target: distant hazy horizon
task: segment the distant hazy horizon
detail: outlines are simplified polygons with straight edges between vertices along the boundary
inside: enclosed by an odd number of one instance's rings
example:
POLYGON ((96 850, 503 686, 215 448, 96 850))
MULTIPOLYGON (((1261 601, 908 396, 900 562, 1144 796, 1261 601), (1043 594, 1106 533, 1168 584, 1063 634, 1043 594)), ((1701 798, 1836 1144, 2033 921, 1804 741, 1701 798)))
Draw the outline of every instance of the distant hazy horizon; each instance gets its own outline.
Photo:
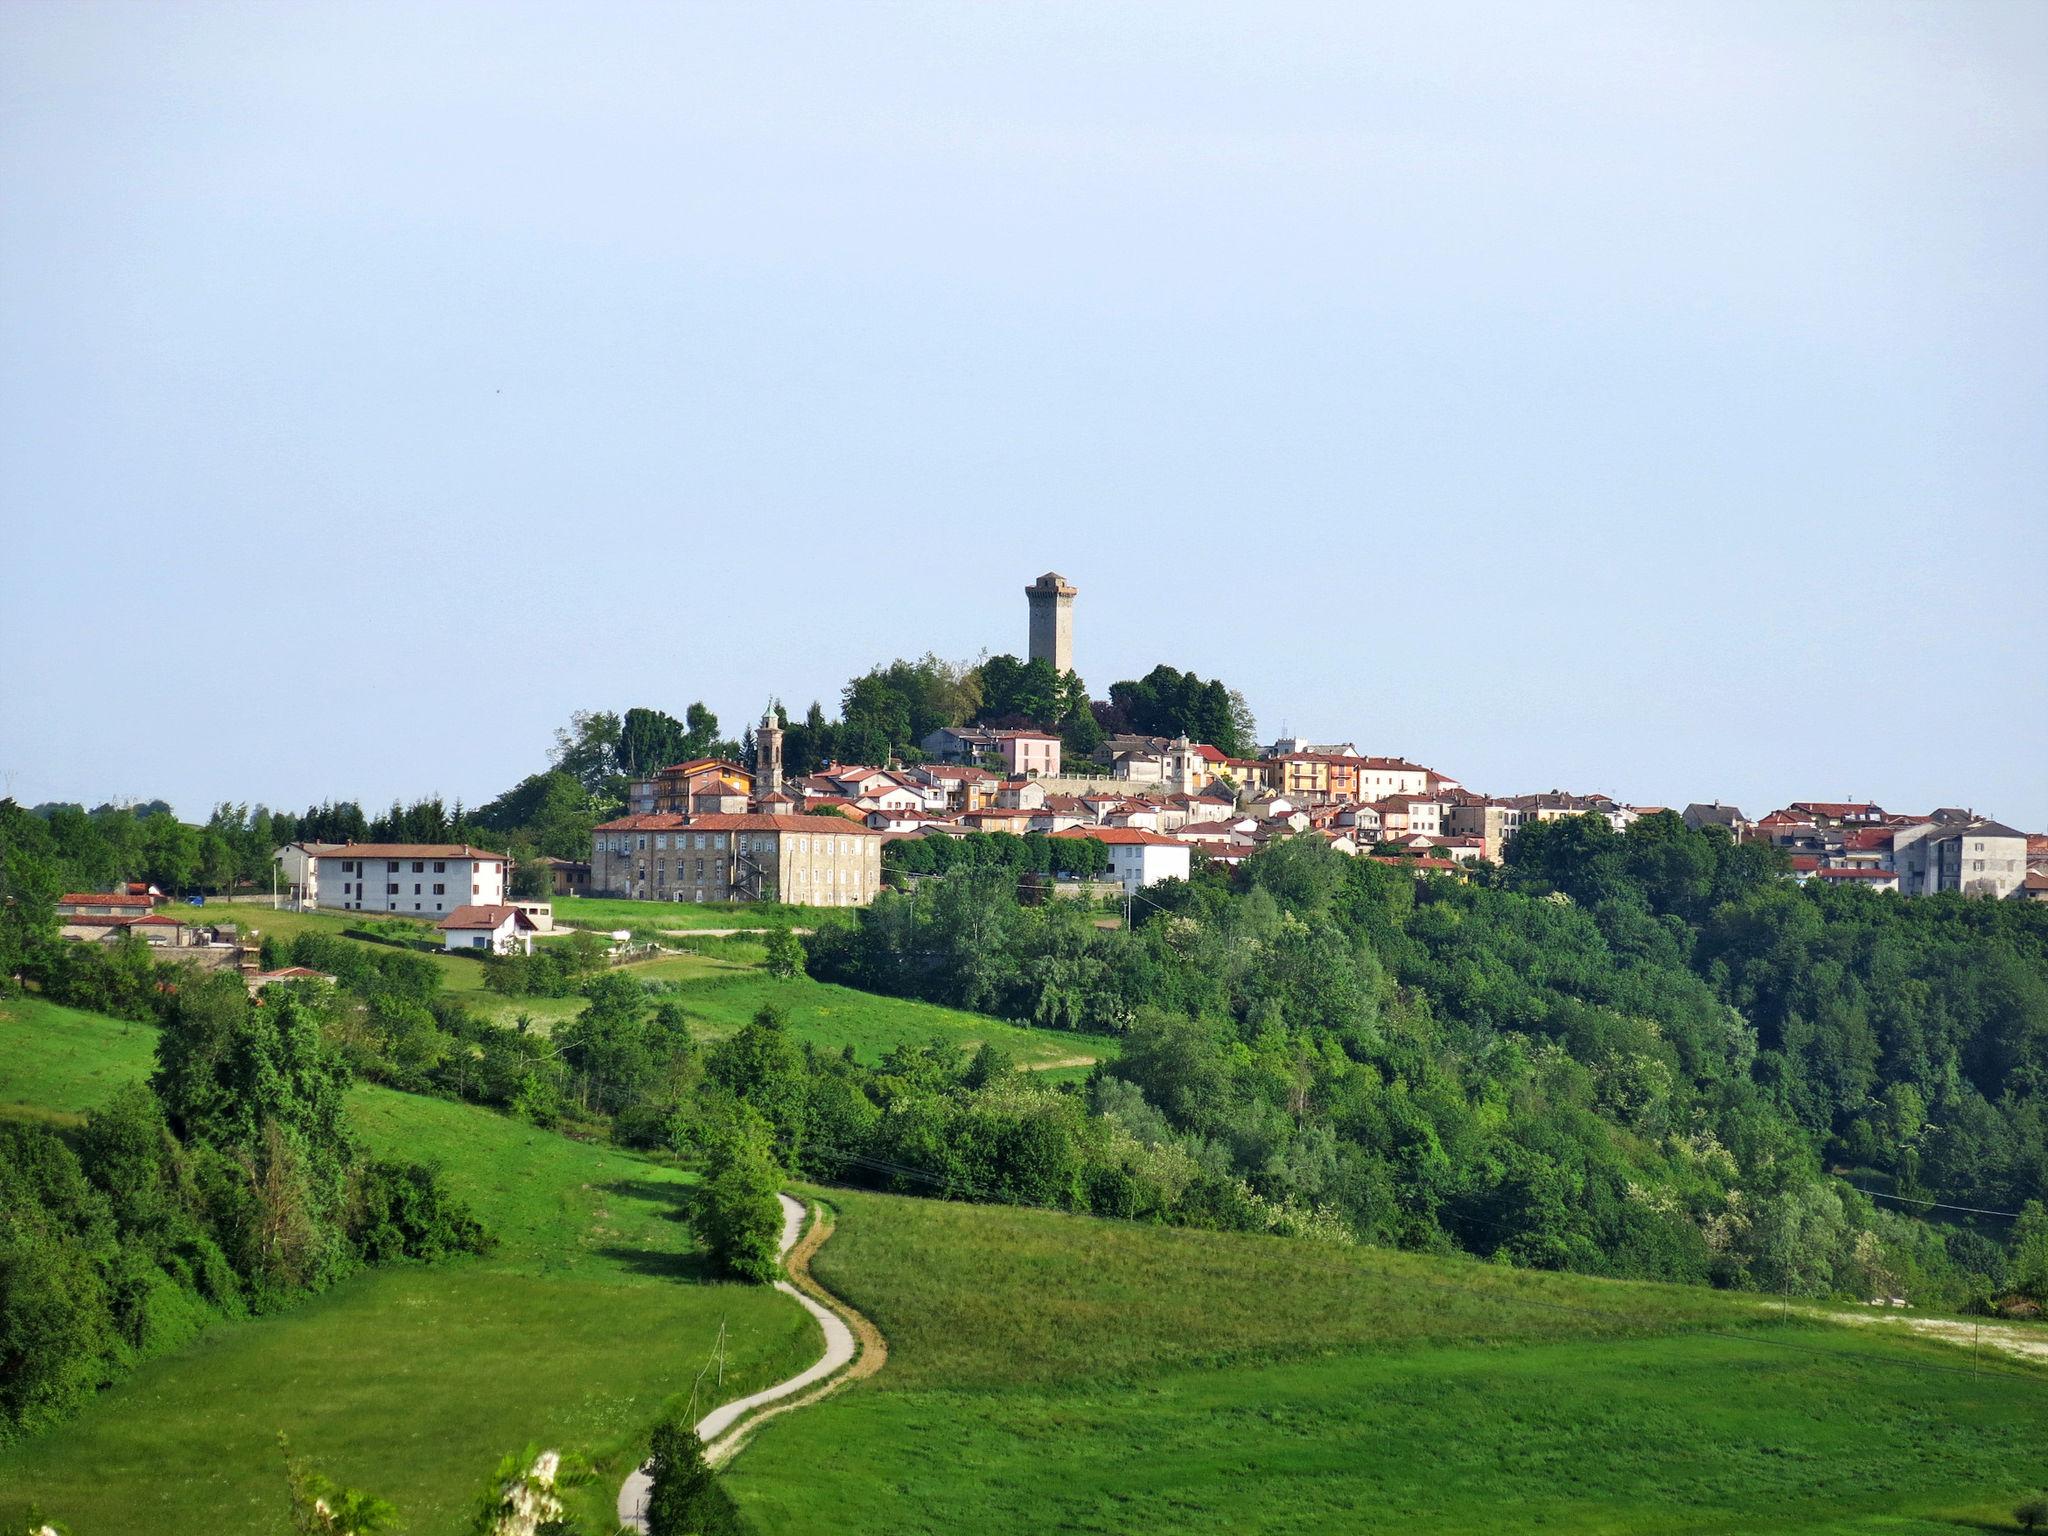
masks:
POLYGON ((0 12, 0 790, 23 802, 161 797, 198 819, 216 802, 489 798, 544 765, 552 731, 578 709, 709 705, 734 736, 772 694, 796 712, 895 655, 1023 652, 1026 581, 1051 568, 1077 584, 1076 666, 1096 694, 1163 661, 1240 688, 1261 727, 1418 759, 1492 793, 1597 789, 1638 804, 1862 797, 1911 812, 1951 803, 2048 830, 2048 262, 2048 8, 1819 5, 1458 6, 1437 11, 1203 6, 480 8, 35 5, 0 12))

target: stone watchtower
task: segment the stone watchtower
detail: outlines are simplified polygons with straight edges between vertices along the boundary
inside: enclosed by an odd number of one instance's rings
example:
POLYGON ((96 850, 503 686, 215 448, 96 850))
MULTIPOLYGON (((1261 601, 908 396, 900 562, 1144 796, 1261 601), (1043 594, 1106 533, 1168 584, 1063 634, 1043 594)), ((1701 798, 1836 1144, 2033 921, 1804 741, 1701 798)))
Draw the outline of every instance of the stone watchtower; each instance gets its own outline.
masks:
POLYGON ((754 794, 763 795, 780 792, 782 783, 782 757, 783 731, 777 716, 772 710, 764 715, 755 732, 754 775, 754 794))
POLYGON ((1072 609, 1077 590, 1056 573, 1048 572, 1025 588, 1029 609, 1029 641, 1028 660, 1047 659, 1059 675, 1072 670, 1072 609))

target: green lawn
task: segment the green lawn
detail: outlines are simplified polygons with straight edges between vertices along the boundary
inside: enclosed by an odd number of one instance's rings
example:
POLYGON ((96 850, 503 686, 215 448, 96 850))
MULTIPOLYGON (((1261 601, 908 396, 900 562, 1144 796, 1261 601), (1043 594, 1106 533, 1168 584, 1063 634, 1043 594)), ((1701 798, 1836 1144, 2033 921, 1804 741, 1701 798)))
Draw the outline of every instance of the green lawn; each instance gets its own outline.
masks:
POLYGON ((147 1076, 153 1065, 157 1030, 154 1025, 124 1022, 53 1005, 34 998, 0 999, 0 1115, 78 1113, 104 1101, 119 1087, 147 1076))
POLYGON ((969 1049, 991 1041, 1012 1054, 1021 1065, 1050 1070, 1056 1062, 1073 1064, 1061 1075, 1085 1075, 1094 1061, 1114 1057, 1119 1043, 1114 1037, 1020 1027, 993 1018, 916 1001, 882 996, 802 977, 779 981, 760 968, 700 963, 700 970, 686 978, 677 999, 691 1015, 693 1027, 720 1037, 741 1027, 765 1003, 784 1008, 795 1037, 835 1051, 851 1044, 859 1060, 872 1065, 895 1046, 906 1043, 923 1045, 937 1036, 969 1049))
POLYGON ((1768 1305, 1700 1290, 1507 1271, 1479 1263, 839 1192, 840 1226, 814 1266, 824 1282, 867 1312, 891 1341, 884 1372, 822 1404, 771 1423, 729 1472, 729 1485, 762 1529, 780 1533, 1138 1531, 1213 1532, 1945 1532, 2001 1518, 2040 1478, 2048 1434, 2048 1372, 2002 1363, 1970 1376, 1967 1355, 1942 1346, 1776 1317, 1768 1305))
POLYGON ((812 927, 826 909, 779 903, 706 903, 660 902, 598 897, 559 897, 552 900, 556 923, 606 931, 614 929, 661 930, 752 928, 783 926, 812 927))
MULTIPOLYGON (((490 1258, 366 1273, 279 1316, 218 1326, 190 1347, 155 1361, 102 1394, 80 1418, 0 1454, 0 1517, 11 1518, 33 1499, 77 1536, 169 1530, 268 1536, 281 1527, 281 1485, 271 1441, 280 1428, 327 1474, 394 1500, 412 1533, 451 1532, 499 1455, 531 1442, 583 1449, 606 1459, 606 1477, 577 1496, 592 1529, 606 1529, 612 1493, 665 1402, 685 1402, 722 1322, 729 1329, 724 1396, 740 1395, 806 1364, 820 1348, 815 1323, 773 1291, 707 1283, 676 1205, 684 1175, 636 1156, 580 1144, 474 1108, 359 1086, 350 1107, 373 1148, 436 1161, 503 1242, 490 1258)), ((0 1003, 0 1100, 77 1111, 149 1069, 154 1031, 32 1001, 0 1003)))

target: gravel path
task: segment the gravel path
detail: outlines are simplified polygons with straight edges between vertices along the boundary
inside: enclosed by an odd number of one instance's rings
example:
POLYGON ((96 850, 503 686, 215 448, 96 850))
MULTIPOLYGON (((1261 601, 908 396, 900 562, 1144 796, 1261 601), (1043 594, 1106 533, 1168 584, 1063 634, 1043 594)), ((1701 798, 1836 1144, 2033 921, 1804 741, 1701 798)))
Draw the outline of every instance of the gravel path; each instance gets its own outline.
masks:
MULTIPOLYGON (((826 1343, 823 1356, 805 1371, 751 1395, 723 1405, 703 1417, 695 1427, 709 1460, 715 1465, 734 1449, 739 1436, 734 1427, 757 1409, 790 1398, 824 1381, 853 1360, 857 1349, 853 1331, 839 1315, 786 1280, 776 1280, 775 1288, 797 1301, 820 1323, 826 1343)), ((626 1477, 616 1501, 619 1524, 639 1532, 646 1529, 642 1511, 652 1483, 644 1467, 639 1467, 626 1477)), ((787 1258, 802 1233, 807 1207, 788 1194, 777 1194, 783 1210, 783 1226, 778 1255, 787 1258)))

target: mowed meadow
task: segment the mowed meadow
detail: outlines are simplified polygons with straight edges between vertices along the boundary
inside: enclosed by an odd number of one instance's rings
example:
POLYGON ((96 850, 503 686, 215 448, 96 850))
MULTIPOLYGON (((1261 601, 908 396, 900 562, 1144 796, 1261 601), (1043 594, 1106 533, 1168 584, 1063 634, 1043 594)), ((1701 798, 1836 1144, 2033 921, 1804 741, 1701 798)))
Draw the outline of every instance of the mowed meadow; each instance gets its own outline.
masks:
POLYGON ((2014 1500, 2039 1482, 2048 1445, 2048 1372, 1955 1349, 1780 1313, 1768 1301, 1692 1289, 1507 1270, 1467 1260, 1116 1223, 1045 1212, 830 1191, 839 1227, 813 1266, 824 1283, 872 1317, 891 1342, 886 1370, 820 1405, 767 1425, 729 1473, 729 1486, 762 1530, 781 1533, 1271 1531, 1928 1533, 2007 1528, 2014 1500))
MULTIPOLYGON (((411 1532, 456 1531, 500 1456, 531 1443, 581 1449, 602 1461, 606 1475, 576 1496, 593 1529, 607 1529, 612 1494, 665 1405, 685 1406, 722 1325, 727 1333, 723 1399, 748 1393, 809 1363, 821 1345, 816 1325, 784 1296, 709 1280, 678 1206, 687 1175, 625 1151, 581 1144, 477 1108, 358 1085, 349 1106, 365 1141, 380 1154, 435 1162, 500 1240, 486 1258, 365 1272, 279 1315, 222 1324, 101 1393, 80 1417, 0 1453, 0 1517, 16 1518, 32 1501, 76 1536, 155 1530, 268 1536, 280 1527, 283 1487, 274 1439, 279 1430, 323 1473, 393 1500, 411 1532)), ((156 1030, 23 999, 0 1002, 0 1111, 65 1122, 150 1068, 156 1030)))

